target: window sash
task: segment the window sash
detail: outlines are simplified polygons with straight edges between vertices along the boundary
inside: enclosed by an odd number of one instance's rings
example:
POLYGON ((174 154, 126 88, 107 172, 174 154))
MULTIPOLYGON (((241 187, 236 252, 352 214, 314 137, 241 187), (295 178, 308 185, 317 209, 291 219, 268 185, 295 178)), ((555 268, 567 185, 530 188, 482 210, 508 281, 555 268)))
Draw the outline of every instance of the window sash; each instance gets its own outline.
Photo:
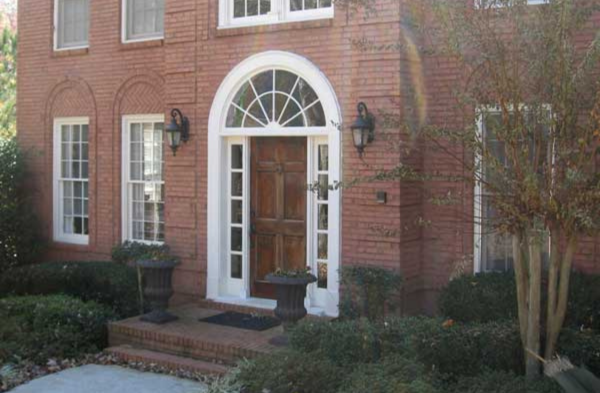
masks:
MULTIPOLYGON (((475 212, 476 226, 475 230, 476 240, 475 245, 478 258, 476 270, 484 272, 499 271, 508 271, 513 269, 512 242, 511 238, 494 230, 491 222, 495 213, 489 201, 493 197, 493 193, 485 189, 483 184, 477 181, 475 192, 475 212)), ((493 152, 500 165, 510 166, 504 155, 504 144, 495 137, 493 127, 485 123, 497 116, 500 116, 500 112, 496 109, 482 109, 479 122, 479 132, 485 149, 493 152)), ((477 157, 479 170, 485 179, 491 176, 482 157, 477 157)), ((542 257, 543 263, 547 264, 549 260, 550 244, 551 240, 549 236, 545 242, 548 246, 542 257)), ((553 154, 550 144, 545 149, 544 160, 553 160, 553 154)), ((548 115, 552 114, 548 107, 548 115)))
POLYGON ((73 119, 71 120, 55 120, 54 179, 55 184, 54 213, 54 237, 56 241, 84 245, 88 244, 89 234, 89 126, 87 121, 73 119))
POLYGON ((70 49, 84 47, 88 46, 89 24, 89 0, 57 0, 56 7, 56 49, 70 49))
POLYGON ((125 240, 152 243, 163 243, 165 230, 165 199, 163 131, 165 121, 155 118, 142 118, 126 122, 124 144, 124 185, 125 195, 124 228, 125 240))
POLYGON ((296 21, 331 18, 333 17, 334 6, 332 0, 220 0, 219 15, 219 26, 222 28, 248 26, 280 23, 296 21))
POLYGON ((164 0, 125 0, 125 41, 136 40, 156 39, 163 38, 164 34, 164 0))

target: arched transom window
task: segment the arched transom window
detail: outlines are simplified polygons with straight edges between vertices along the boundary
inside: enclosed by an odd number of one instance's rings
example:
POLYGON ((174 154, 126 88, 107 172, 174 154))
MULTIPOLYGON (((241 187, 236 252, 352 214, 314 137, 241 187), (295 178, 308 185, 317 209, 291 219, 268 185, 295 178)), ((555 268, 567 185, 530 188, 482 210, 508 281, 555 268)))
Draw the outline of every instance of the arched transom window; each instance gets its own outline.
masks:
POLYGON ((300 76, 284 70, 274 69, 255 75, 243 84, 231 102, 226 121, 226 128, 268 128, 272 129, 296 127, 324 127, 326 123, 325 115, 321 101, 311 86, 300 76))

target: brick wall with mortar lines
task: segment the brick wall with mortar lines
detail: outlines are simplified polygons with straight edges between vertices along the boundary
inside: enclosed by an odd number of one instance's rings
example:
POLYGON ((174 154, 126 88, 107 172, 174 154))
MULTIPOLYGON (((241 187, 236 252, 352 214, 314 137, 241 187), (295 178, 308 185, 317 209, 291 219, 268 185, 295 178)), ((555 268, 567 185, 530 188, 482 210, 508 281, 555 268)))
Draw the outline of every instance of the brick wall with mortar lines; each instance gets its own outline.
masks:
MULTIPOLYGON (((166 0, 165 39, 161 41, 122 45, 120 34, 120 0, 91 2, 90 49, 57 53, 52 51, 52 1, 20 0, 19 103, 18 127, 20 143, 33 153, 30 160, 37 206, 50 245, 45 259, 107 259, 113 246, 121 242, 121 117, 126 114, 167 113, 171 107, 178 107, 191 119, 191 140, 178 153, 176 159, 166 153, 166 241, 183 260, 175 275, 175 287, 179 294, 201 296, 205 294, 206 253, 207 152, 208 114, 217 88, 234 66, 249 56, 268 50, 290 51, 306 57, 320 68, 333 85, 342 109, 344 125, 343 150, 344 180, 375 173, 378 168, 392 168, 399 163, 400 153, 387 147, 386 138, 379 136, 360 161, 346 130, 356 115, 356 103, 362 99, 375 111, 398 111, 398 104, 403 98, 401 80, 409 61, 396 51, 385 53, 362 51, 352 45, 351 40, 366 37, 393 44, 401 40, 400 1, 384 0, 376 2, 377 14, 369 16, 338 9, 335 19, 228 30, 217 30, 218 0, 166 0), (90 244, 86 247, 52 243, 52 122, 56 116, 90 116, 90 244)), ((402 216, 418 208, 418 194, 407 189, 407 198, 401 198, 402 186, 399 181, 359 185, 343 191, 342 214, 342 264, 369 263, 403 270, 412 289, 419 278, 419 258, 418 235, 389 229, 402 228, 402 216), (378 205, 374 194, 380 190, 388 192, 388 205, 378 205), (406 258, 400 251, 406 243, 406 258)), ((402 137, 394 127, 381 131, 393 138, 402 137)))

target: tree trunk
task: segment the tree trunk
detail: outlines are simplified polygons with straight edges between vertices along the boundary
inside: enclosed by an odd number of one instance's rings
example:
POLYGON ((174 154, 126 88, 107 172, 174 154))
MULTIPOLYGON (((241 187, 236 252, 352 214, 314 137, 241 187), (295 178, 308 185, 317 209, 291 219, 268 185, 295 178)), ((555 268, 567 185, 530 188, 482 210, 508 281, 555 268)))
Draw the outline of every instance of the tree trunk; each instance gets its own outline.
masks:
POLYGON ((518 311, 520 331, 522 344, 524 348, 527 346, 527 332, 528 310, 528 294, 527 289, 529 286, 528 269, 526 264, 527 258, 523 251, 523 246, 526 242, 522 233, 517 233, 512 236, 513 255, 515 276, 516 278, 518 311))
MULTIPOLYGON (((527 342, 525 348, 526 352, 530 351, 536 355, 540 355, 540 336, 541 328, 540 324, 541 308, 541 286, 542 270, 541 247, 541 241, 539 235, 534 233, 528 238, 529 266, 528 316, 527 323, 527 342)), ((526 356, 526 376, 531 379, 538 377, 540 370, 540 365, 539 361, 535 356, 526 356)))
POLYGON ((558 339, 565 319, 567 309, 569 288, 573 259, 577 246, 577 240, 575 236, 570 236, 567 240, 567 247, 563 258, 561 258, 559 247, 559 237, 552 236, 551 261, 551 265, 548 290, 548 310, 546 332, 545 358, 550 359, 554 356, 558 339))

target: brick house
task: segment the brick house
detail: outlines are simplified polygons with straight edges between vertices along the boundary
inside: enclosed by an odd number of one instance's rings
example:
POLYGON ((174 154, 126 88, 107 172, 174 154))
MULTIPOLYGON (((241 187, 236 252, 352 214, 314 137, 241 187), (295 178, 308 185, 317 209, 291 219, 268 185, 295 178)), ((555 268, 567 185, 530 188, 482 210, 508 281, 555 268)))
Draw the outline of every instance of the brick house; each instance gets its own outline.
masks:
MULTIPOLYGON (((207 299, 250 306, 273 307, 272 290, 264 281, 264 275, 278 266, 295 267, 308 265, 320 278, 307 295, 311 313, 337 314, 340 265, 366 263, 400 270, 406 281, 402 302, 405 313, 434 309, 435 295, 463 261, 467 271, 505 268, 511 263, 500 245, 472 235, 478 231, 455 219, 465 211, 473 211, 473 190, 454 184, 425 185, 407 181, 363 183, 345 190, 307 190, 306 184, 330 184, 374 173, 372 168, 394 168, 402 154, 390 141, 401 139, 400 127, 376 121, 375 139, 360 158, 348 127, 357 118, 356 104, 364 101, 375 115, 382 112, 402 114, 402 103, 420 94, 420 115, 438 123, 451 116, 451 81, 456 72, 451 63, 424 61, 415 49, 423 38, 402 24, 404 3, 400 0, 376 0, 373 15, 325 0, 19 0, 18 125, 20 144, 29 151, 33 186, 48 245, 46 260, 108 259, 112 247, 124 241, 165 242, 183 259, 174 276, 178 300, 207 299), (163 133, 175 107, 190 120, 190 138, 172 155, 163 133), (425 196, 446 193, 450 188, 467 197, 459 207, 431 206, 425 196), (371 41, 393 50, 369 51, 359 44, 371 41), (415 225, 418 220, 441 222, 430 226, 415 225)), ((591 239, 581 246, 578 265, 589 271, 600 268, 599 241, 591 239)), ((425 146, 410 157, 416 164, 431 168, 457 165, 425 146)))

